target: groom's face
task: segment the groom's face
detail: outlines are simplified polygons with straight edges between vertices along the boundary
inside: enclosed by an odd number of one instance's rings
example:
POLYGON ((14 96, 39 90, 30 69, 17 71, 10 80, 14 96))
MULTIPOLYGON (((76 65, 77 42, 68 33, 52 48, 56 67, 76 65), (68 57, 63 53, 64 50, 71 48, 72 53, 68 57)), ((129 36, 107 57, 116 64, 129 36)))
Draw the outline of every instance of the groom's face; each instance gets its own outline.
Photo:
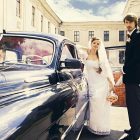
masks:
POLYGON ((125 19, 124 24, 129 32, 133 31, 133 30, 135 27, 135 22, 134 21, 130 21, 126 20, 125 19))

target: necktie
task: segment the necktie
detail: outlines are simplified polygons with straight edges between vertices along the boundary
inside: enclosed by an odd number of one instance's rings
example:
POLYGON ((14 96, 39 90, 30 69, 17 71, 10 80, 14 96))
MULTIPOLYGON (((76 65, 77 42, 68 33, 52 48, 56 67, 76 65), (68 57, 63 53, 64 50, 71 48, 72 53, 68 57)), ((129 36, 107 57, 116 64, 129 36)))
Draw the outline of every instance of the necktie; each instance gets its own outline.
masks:
POLYGON ((127 38, 126 43, 129 43, 131 39, 129 38, 131 37, 130 34, 127 34, 127 38))
POLYGON ((132 36, 129 34, 127 34, 127 38, 130 38, 132 36))

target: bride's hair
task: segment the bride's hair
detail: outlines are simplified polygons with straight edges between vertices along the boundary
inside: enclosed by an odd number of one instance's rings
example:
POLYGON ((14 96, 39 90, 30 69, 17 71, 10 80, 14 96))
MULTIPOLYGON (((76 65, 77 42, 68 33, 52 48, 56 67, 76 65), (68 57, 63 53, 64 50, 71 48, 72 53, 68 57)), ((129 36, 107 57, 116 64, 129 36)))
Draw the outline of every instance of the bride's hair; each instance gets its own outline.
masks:
MULTIPOLYGON (((96 37, 92 37, 94 38, 91 38, 91 45, 93 41, 98 40, 100 41, 100 39, 96 37)), ((96 53, 96 54, 99 59, 98 49, 96 53)))
POLYGON ((91 39, 91 43, 96 40, 100 40, 100 39, 96 37, 92 37, 91 39))

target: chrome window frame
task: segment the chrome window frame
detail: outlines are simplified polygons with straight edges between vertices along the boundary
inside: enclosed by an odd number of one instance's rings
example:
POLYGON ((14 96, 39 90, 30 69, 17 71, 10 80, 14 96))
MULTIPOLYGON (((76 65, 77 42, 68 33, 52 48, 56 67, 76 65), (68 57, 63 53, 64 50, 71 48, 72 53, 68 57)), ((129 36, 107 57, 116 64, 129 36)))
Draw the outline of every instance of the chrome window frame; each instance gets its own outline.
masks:
MULTIPOLYGON (((50 66, 52 64, 55 54, 56 49, 56 45, 54 41, 48 38, 46 39, 45 37, 41 37, 32 35, 26 35, 22 34, 24 35, 16 34, 2 34, 2 38, 5 37, 22 37, 34 39, 40 39, 38 40, 48 41, 52 43, 53 45, 53 51, 54 49, 53 53, 50 63, 51 64, 41 65, 36 65, 39 66, 50 66)), ((26 65, 31 65, 35 66, 35 64, 28 64, 26 65)))

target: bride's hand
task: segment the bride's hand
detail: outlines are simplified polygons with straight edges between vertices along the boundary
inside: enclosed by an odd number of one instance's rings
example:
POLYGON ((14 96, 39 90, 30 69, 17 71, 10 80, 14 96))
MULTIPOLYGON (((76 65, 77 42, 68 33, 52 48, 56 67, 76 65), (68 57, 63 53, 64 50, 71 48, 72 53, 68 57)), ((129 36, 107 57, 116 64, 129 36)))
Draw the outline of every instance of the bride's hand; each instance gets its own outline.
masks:
POLYGON ((115 96, 116 95, 112 96, 111 95, 107 97, 107 101, 108 101, 112 104, 116 102, 118 100, 118 96, 117 95, 115 96))
POLYGON ((118 97, 115 93, 111 92, 110 95, 107 96, 107 102, 108 100, 111 104, 116 102, 118 99, 118 97))

